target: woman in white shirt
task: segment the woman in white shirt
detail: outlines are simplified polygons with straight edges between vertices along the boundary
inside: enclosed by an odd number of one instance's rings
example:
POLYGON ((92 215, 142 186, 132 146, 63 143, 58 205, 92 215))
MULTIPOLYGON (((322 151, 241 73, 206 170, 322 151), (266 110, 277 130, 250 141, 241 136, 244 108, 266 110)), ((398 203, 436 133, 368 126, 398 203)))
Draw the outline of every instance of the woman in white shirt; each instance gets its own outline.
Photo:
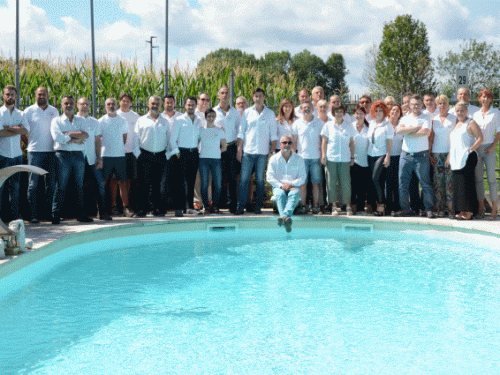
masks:
POLYGON ((200 151, 199 158, 199 165, 201 184, 201 194, 204 208, 204 213, 208 214, 212 213, 219 214, 219 201, 221 192, 222 180, 221 153, 226 150, 226 141, 224 131, 220 128, 215 126, 214 122, 216 118, 216 113, 211 107, 205 111, 206 126, 199 128, 200 136, 200 142, 199 147, 200 151), (214 187, 212 191, 212 201, 213 205, 212 209, 209 208, 208 187, 210 174, 211 174, 214 187))
POLYGON ((401 210, 399 202, 399 162, 402 149, 403 137, 402 135, 396 133, 396 129, 402 116, 402 109, 398 104, 394 104, 391 108, 387 120, 392 125, 394 132, 390 156, 390 164, 386 172, 386 201, 387 211, 391 213, 391 215, 397 215, 401 210))
POLYGON ((352 210, 350 206, 351 192, 350 168, 354 163, 354 142, 353 137, 356 135, 351 123, 343 122, 343 117, 345 114, 345 109, 342 105, 331 111, 335 119, 325 124, 321 133, 322 139, 322 151, 321 164, 327 166, 328 201, 331 207, 333 216, 338 216, 339 212, 336 203, 339 199, 337 186, 340 182, 340 204, 346 206, 347 215, 352 215, 352 210))
POLYGON ((496 219, 497 213, 498 192, 497 188, 496 171, 496 155, 495 150, 500 138, 500 113, 498 109, 491 107, 493 99, 493 92, 487 89, 480 90, 478 98, 482 106, 481 110, 474 113, 473 120, 477 123, 483 134, 483 142, 477 150, 478 156, 478 161, 475 172, 476 180, 476 188, 478 199, 478 217, 484 217, 484 201, 485 197, 484 180, 484 167, 486 167, 486 172, 489 188, 492 210, 490 218, 493 220, 496 219))
POLYGON ((325 100, 321 100, 317 102, 318 118, 320 119, 325 123, 331 120, 328 117, 328 104, 325 100))
POLYGON ((385 188, 386 169, 390 164, 390 156, 392 145, 392 139, 394 135, 394 129, 391 123, 385 120, 390 111, 382 100, 378 100, 372 104, 370 111, 371 117, 375 119, 370 122, 368 134, 368 138, 370 143, 368 150, 368 161, 372 175, 372 178, 376 193, 377 208, 374 214, 381 216, 385 214, 386 207, 385 203, 386 201, 384 192, 385 188))
POLYGON ((451 169, 445 165, 450 149, 450 135, 455 126, 457 118, 453 115, 448 113, 449 107, 449 98, 445 95, 439 95, 436 99, 436 103, 439 114, 433 117, 432 124, 432 130, 429 139, 429 148, 431 152, 431 163, 433 170, 433 185, 435 196, 435 206, 438 217, 444 217, 447 209, 448 215, 452 216, 452 203, 453 189, 451 169))
POLYGON ((453 191, 453 210, 458 213, 455 218, 461 220, 468 220, 472 219, 473 213, 477 211, 477 198, 474 172, 477 162, 477 152, 473 152, 483 143, 483 136, 481 130, 474 120, 468 118, 468 105, 464 102, 460 102, 455 105, 456 114, 458 118, 457 122, 453 130, 450 134, 450 151, 446 162, 446 166, 450 165, 452 171, 453 191))
MULTIPOLYGON (((293 103, 290 99, 286 98, 281 101, 278 115, 276 119, 277 123, 277 136, 279 141, 283 135, 287 135, 288 136, 292 136, 292 126, 293 122, 297 119, 294 108, 293 103)), ((278 141, 276 151, 277 152, 281 150, 281 147, 278 141)), ((296 151, 296 145, 292 145, 292 149, 296 151)))
POLYGON ((357 120, 351 124, 355 130, 354 143, 355 154, 354 152, 354 164, 350 167, 351 181, 351 206, 353 213, 364 210, 366 200, 369 187, 367 183, 371 178, 367 155, 369 143, 368 134, 369 124, 365 117, 366 115, 366 111, 364 107, 357 105, 354 110, 354 118, 357 120))

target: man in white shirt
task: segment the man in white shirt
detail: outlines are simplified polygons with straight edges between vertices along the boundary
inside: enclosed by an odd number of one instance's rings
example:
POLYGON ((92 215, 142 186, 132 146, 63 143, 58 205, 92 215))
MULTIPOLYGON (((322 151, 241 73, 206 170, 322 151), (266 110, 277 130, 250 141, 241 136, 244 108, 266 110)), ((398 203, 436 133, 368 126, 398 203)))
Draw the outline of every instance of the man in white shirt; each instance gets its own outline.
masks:
POLYGON ((317 86, 313 88, 312 93, 312 103, 315 108, 317 107, 317 103, 321 100, 324 100, 325 96, 323 88, 321 86, 317 86))
POLYGON ((153 205, 153 215, 159 217, 164 217, 166 210, 166 191, 167 159, 170 155, 166 156, 167 149, 175 148, 175 145, 168 147, 169 142, 171 141, 170 132, 170 126, 168 121, 165 117, 160 115, 161 98, 157 96, 151 96, 148 103, 149 110, 148 114, 140 117, 136 124, 135 132, 139 141, 140 151, 140 155, 138 159, 139 203, 139 208, 138 217, 145 217, 150 207, 149 191, 152 190, 151 197, 151 201, 153 205))
MULTIPOLYGON (((320 210, 319 207, 319 196, 320 190, 323 180, 323 171, 320 163, 321 151, 321 132, 324 125, 323 121, 312 114, 313 108, 311 102, 305 102, 301 104, 302 118, 295 121, 292 126, 293 138, 294 144, 297 148, 297 154, 303 158, 306 170, 306 183, 309 175, 312 185, 313 207, 313 213, 318 214, 320 210)), ((305 207, 306 203, 307 186, 305 183, 300 190, 300 195, 302 203, 305 207)))
POLYGON ((437 107, 434 94, 430 92, 426 93, 425 93, 423 97, 423 101, 425 108, 421 113, 426 114, 430 116, 430 121, 432 121, 434 117, 438 115, 439 113, 439 109, 438 111, 437 107))
POLYGON ((42 177, 34 173, 30 173, 29 178, 28 194, 27 196, 30 207, 31 215, 31 223, 35 224, 39 223, 38 217, 39 213, 39 203, 38 199, 39 191, 38 186, 39 180, 45 178, 44 201, 43 208, 50 207, 48 203, 52 203, 54 192, 57 172, 54 148, 54 142, 50 132, 51 120, 59 116, 58 110, 52 106, 48 104, 48 90, 44 87, 39 87, 35 92, 35 97, 36 103, 26 109, 24 114, 29 125, 30 130, 27 141, 28 145, 27 150, 28 164, 48 170, 48 174, 42 177))
MULTIPOLYGON (((331 97, 330 95, 329 106, 329 110, 327 115, 329 119, 333 121, 335 118, 333 114, 331 113, 337 108, 341 107, 342 105, 341 99, 340 96, 336 95, 332 95, 331 97)), ((343 118, 343 121, 350 123, 354 122, 354 119, 347 113, 346 112, 343 118)))
POLYGON ((239 129, 241 117, 238 111, 229 104, 229 90, 227 86, 223 86, 219 89, 218 96, 220 102, 214 109, 217 115, 215 124, 223 129, 226 137, 227 147, 221 156, 222 162, 222 172, 227 184, 228 192, 222 192, 221 197, 227 197, 230 212, 235 213, 237 205, 237 181, 241 169, 241 165, 237 158, 237 137, 239 129))
MULTIPOLYGON (((173 204, 175 200, 180 196, 179 188, 185 188, 179 184, 177 178, 182 174, 179 163, 179 159, 176 157, 167 157, 167 178, 166 182, 167 186, 167 199, 166 205, 173 204)), ((164 103, 164 111, 160 114, 169 122, 169 134, 172 134, 173 130, 173 126, 175 119, 176 119, 183 114, 175 109, 176 105, 175 97, 171 94, 167 94, 163 99, 164 103)), ((176 216, 182 217, 184 212, 180 211, 176 211, 176 216)), ((167 147, 167 155, 170 155, 170 144, 167 147)))
MULTIPOLYGON (((140 115, 130 109, 132 102, 132 96, 127 93, 121 93, 119 97, 119 102, 120 108, 116 113, 127 121, 128 129, 127 140, 124 146, 125 154, 126 170, 127 180, 123 182, 123 193, 129 196, 125 199, 130 202, 130 190, 132 182, 137 178, 137 158, 140 153, 137 139, 134 131, 136 122, 139 119, 140 115)), ((118 182, 114 179, 110 179, 110 188, 112 200, 112 207, 115 207, 115 214, 117 214, 116 203, 117 205, 116 199, 118 191, 118 182)), ((133 213, 130 208, 124 205, 124 209, 123 209, 125 216, 132 217, 133 213)))
MULTIPOLYGON (((22 153, 20 145, 21 135, 27 134, 30 130, 29 125, 23 113, 15 108, 17 93, 15 86, 7 85, 3 91, 3 96, 4 104, 0 109, 0 169, 3 168, 22 164, 22 153)), ((20 174, 16 173, 9 178, 0 189, 0 209, 3 217, 8 221, 20 218, 19 202, 20 174), (7 186, 9 190, 10 206, 10 212, 7 214, 8 209, 1 210, 2 204, 3 190, 3 186, 7 186)))
POLYGON ((274 112, 264 105, 265 97, 265 93, 261 88, 257 88, 253 94, 254 105, 246 110, 241 119, 239 132, 237 138, 238 149, 237 152, 237 158, 241 163, 241 176, 239 185, 237 209, 235 214, 240 215, 244 213, 244 208, 246 204, 248 188, 251 174, 255 169, 255 179, 257 187, 256 193, 255 214, 261 214, 264 197, 265 187, 265 171, 267 160, 270 150, 275 150, 277 139, 276 118, 274 112))
POLYGON ((402 112, 402 116, 405 116, 410 113, 410 101, 413 95, 412 93, 408 92, 404 94, 402 98, 402 106, 401 104, 402 112))
MULTIPOLYGON (((77 105, 78 111, 77 116, 84 118, 87 126, 87 132, 89 136, 84 143, 84 152, 86 164, 85 169, 86 175, 89 176, 97 187, 97 191, 99 219, 107 221, 111 221, 113 218, 106 213, 105 188, 104 182, 102 177, 101 138, 100 124, 95 118, 89 115, 90 104, 88 98, 84 97, 78 98, 77 105)), ((93 194, 91 196, 88 200, 84 192, 84 197, 85 207, 87 208, 87 202, 95 206, 95 202, 93 194)))
POLYGON ((372 101, 371 97, 368 95, 364 95, 360 97, 359 101, 359 105, 365 108, 366 114, 365 118, 366 118, 367 121, 371 121, 374 119, 370 116, 370 112, 372 101))
POLYGON ((280 226, 284 225, 287 232, 291 232, 293 212, 300 200, 299 190, 306 183, 306 170, 304 160, 298 155, 293 152, 291 148, 293 142, 291 136, 283 135, 280 141, 281 151, 272 156, 269 161, 266 176, 267 180, 273 187, 273 193, 275 197, 279 213, 278 224, 280 226))
MULTIPOLYGON (((296 107, 295 108, 295 113, 299 118, 302 114, 301 109, 301 104, 306 102, 310 102, 310 94, 308 89, 304 88, 299 92, 298 98, 300 104, 296 107)), ((317 106, 313 106, 313 114, 316 118, 318 115, 318 111, 316 107, 317 106)))
POLYGON ((195 115, 195 111, 197 103, 197 97, 190 96, 186 100, 185 105, 186 113, 175 120, 172 133, 173 141, 171 154, 179 158, 179 162, 182 174, 182 180, 178 181, 180 185, 179 191, 180 195, 178 200, 177 213, 187 208, 187 213, 192 214, 203 214, 198 210, 194 210, 194 187, 199 164, 199 153, 198 149, 199 137, 199 128, 202 123, 200 117, 195 115))
POLYGON ((239 112, 241 117, 243 115, 244 109, 245 111, 248 107, 248 104, 247 99, 241 96, 237 98, 235 102, 235 107, 239 112))
MULTIPOLYGON (((474 113, 480 110, 480 108, 471 104, 469 104, 470 98, 471 97, 469 89, 465 87, 462 87, 458 89, 457 94, 457 102, 465 102, 468 106, 468 117, 471 118, 473 117, 474 113)), ((449 113, 455 115, 456 117, 456 112, 454 107, 449 110, 449 113)))
POLYGON ((411 216, 411 211, 409 199, 409 189, 412 173, 415 172, 422 187, 423 199, 424 207, 428 218, 434 218, 433 212, 434 192, 431 184, 430 175, 430 165, 428 137, 431 131, 431 126, 428 115, 422 113, 422 98, 418 95, 413 95, 410 103, 411 113, 401 119, 400 123, 397 128, 397 133, 404 135, 399 167, 399 185, 400 205, 404 215, 411 216))
MULTIPOLYGON (((103 164, 102 171, 103 179, 106 185, 112 176, 118 180, 118 184, 124 208, 124 212, 128 217, 132 213, 129 202, 129 192, 127 182, 127 173, 125 151, 124 145, 126 144, 129 128, 126 120, 117 114, 118 106, 115 98, 108 98, 105 102, 105 107, 107 114, 100 118, 99 122, 101 129, 101 155, 103 164)), ((116 201, 116 195, 111 195, 112 205, 112 215, 117 214, 116 201)))
POLYGON ((74 114, 75 106, 75 102, 73 96, 67 95, 62 98, 61 105, 63 111, 62 115, 52 120, 51 125, 51 134, 54 141, 55 156, 58 162, 58 178, 56 186, 52 208, 52 224, 59 224, 64 202, 66 191, 70 178, 74 179, 77 190, 76 210, 77 214, 77 220, 81 222, 93 222, 92 219, 84 215, 83 185, 85 169, 84 147, 84 142, 88 137, 86 120, 74 114))

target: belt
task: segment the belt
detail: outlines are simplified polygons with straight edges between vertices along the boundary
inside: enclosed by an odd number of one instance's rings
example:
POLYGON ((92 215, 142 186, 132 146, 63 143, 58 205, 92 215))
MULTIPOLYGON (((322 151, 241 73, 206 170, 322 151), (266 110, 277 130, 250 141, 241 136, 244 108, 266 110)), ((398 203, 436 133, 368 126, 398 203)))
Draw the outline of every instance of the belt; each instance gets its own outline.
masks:
POLYGON ((79 153, 83 153, 83 151, 76 151, 60 150, 56 150, 56 152, 62 152, 74 154, 79 153))
POLYGON ((198 148, 183 148, 179 147, 179 150, 182 150, 192 152, 196 152, 194 151, 198 152, 198 148))
POLYGON ((140 148, 141 152, 144 152, 146 154, 156 155, 161 154, 165 154, 166 150, 166 149, 162 151, 158 152, 151 152, 146 150, 142 148, 140 148))
POLYGON ((411 156, 424 156, 427 152, 428 154, 428 150, 423 150, 425 151, 410 153, 411 152, 407 152, 405 153, 411 156))

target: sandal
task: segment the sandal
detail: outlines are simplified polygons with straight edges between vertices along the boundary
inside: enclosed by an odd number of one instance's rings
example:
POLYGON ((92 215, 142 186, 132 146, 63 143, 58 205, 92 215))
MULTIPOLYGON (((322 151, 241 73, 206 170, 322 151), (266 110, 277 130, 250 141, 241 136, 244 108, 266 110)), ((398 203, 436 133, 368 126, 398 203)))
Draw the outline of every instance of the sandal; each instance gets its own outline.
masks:
POLYGON ((377 204, 377 209, 375 213, 376 216, 383 216, 385 215, 386 205, 384 204, 377 204))

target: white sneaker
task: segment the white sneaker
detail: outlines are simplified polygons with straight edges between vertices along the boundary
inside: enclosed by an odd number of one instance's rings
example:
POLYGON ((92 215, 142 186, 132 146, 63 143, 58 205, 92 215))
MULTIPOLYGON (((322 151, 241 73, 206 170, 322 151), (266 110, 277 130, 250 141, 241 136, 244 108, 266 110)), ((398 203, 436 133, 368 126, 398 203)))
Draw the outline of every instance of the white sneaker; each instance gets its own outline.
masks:
POLYGON ((195 209, 187 209, 186 212, 188 214, 192 214, 197 215, 202 214, 201 212, 195 209))
POLYGON ((353 214, 352 208, 348 206, 346 209, 347 216, 352 216, 353 214))
POLYGON ((332 216, 338 216, 339 214, 338 208, 335 206, 333 206, 332 209, 332 216))

